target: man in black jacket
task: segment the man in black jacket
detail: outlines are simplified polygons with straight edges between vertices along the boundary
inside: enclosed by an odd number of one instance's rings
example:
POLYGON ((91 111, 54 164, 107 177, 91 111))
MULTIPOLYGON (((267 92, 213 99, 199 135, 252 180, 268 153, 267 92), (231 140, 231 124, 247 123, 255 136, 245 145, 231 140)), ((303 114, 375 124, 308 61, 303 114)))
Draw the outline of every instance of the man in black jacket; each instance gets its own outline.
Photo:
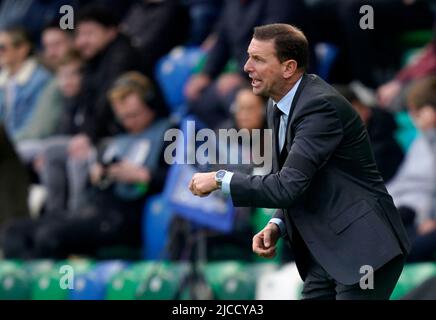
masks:
POLYGON ((119 127, 116 122, 106 95, 115 79, 124 72, 134 70, 140 71, 142 68, 141 58, 138 51, 132 46, 128 37, 118 32, 118 26, 117 21, 108 10, 97 6, 89 6, 82 9, 79 14, 75 41, 77 48, 86 62, 84 68, 81 96, 81 102, 87 111, 84 117, 84 123, 83 128, 88 137, 93 141, 97 141, 103 137, 114 134, 119 132, 119 127))
POLYGON ((303 33, 292 25, 274 24, 255 28, 254 35, 248 50, 249 57, 244 69, 250 76, 254 93, 271 97, 267 113, 269 127, 273 129, 273 173, 263 176, 252 176, 224 171, 197 174, 193 176, 189 188, 195 195, 204 196, 219 188, 225 193, 231 194, 234 205, 266 207, 279 209, 269 224, 253 238, 253 252, 265 257, 274 257, 278 239, 283 236, 290 242, 301 277, 304 281, 303 299, 388 299, 401 272, 410 245, 400 217, 386 189, 376 166, 366 130, 359 116, 341 95, 316 75, 306 73, 308 43, 303 33))

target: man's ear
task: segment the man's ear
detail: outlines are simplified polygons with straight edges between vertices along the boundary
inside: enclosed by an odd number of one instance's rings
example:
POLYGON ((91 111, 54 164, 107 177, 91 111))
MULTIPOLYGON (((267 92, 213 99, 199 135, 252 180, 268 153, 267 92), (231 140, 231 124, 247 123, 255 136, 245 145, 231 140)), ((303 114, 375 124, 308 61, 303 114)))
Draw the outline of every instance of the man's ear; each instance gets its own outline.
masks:
POLYGON ((283 67, 283 77, 286 79, 288 79, 292 77, 295 73, 298 67, 297 63, 295 60, 291 59, 282 63, 283 67))

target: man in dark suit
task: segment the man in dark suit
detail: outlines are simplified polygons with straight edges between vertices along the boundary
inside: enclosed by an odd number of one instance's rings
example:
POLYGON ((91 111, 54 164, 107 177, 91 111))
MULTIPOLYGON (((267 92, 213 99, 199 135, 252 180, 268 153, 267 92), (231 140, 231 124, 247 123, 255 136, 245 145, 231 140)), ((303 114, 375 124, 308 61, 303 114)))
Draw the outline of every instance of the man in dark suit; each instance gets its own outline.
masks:
POLYGON ((223 171, 195 174, 188 188, 196 195, 205 196, 217 189, 230 194, 235 206, 245 206, 278 208, 277 212, 264 229, 253 237, 253 251, 262 257, 273 257, 278 239, 282 237, 289 241, 294 253, 297 266, 304 283, 303 299, 388 299, 403 268, 404 260, 410 246, 401 220, 376 166, 367 133, 359 116, 341 95, 316 75, 306 74, 308 43, 303 33, 295 27, 284 24, 273 24, 256 28, 248 50, 249 57, 244 69, 250 76, 254 93, 271 97, 267 112, 269 127, 273 129, 273 169, 271 174, 263 176, 253 176, 223 171))

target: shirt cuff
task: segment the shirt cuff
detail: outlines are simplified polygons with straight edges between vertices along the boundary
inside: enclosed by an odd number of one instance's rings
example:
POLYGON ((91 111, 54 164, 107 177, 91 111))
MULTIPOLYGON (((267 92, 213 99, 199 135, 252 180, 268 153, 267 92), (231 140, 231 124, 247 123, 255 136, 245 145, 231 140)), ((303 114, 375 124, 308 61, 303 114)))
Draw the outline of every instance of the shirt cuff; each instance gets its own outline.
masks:
POLYGON ((278 226, 280 230, 281 237, 282 237, 286 235, 286 228, 284 223, 281 219, 277 218, 273 218, 269 220, 269 223, 273 223, 277 225, 279 225, 278 226))
POLYGON ((221 185, 221 189, 224 194, 229 195, 231 194, 230 185, 231 180, 234 173, 232 172, 227 171, 224 176, 221 185))

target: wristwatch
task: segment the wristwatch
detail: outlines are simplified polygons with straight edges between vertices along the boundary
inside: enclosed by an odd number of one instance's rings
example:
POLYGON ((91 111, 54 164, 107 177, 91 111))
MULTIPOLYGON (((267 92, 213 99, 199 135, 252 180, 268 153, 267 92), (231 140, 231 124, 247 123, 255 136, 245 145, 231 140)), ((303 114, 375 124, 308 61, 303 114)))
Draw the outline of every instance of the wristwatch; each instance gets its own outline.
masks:
POLYGON ((225 175, 227 171, 225 170, 220 170, 216 172, 215 176, 215 180, 217 184, 217 186, 221 189, 222 182, 225 175))

